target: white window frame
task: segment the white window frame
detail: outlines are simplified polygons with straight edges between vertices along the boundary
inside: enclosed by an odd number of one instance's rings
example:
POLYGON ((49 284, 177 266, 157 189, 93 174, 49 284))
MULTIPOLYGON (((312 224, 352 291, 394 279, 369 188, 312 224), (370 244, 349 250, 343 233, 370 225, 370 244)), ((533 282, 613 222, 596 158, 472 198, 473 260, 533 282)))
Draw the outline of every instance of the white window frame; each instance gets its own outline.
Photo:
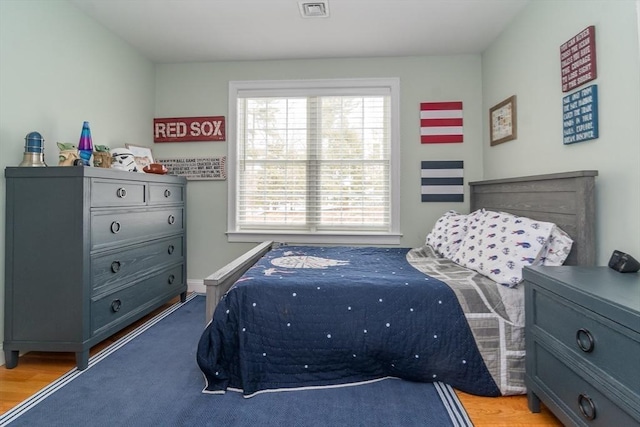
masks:
POLYGON ((363 78, 359 79, 282 80, 246 81, 229 81, 229 114, 227 130, 228 140, 228 205, 227 234, 229 242, 257 242, 270 240, 278 242, 302 244, 398 245, 402 236, 400 232, 400 132, 399 128, 400 118, 400 78, 363 78), (354 89, 353 94, 362 94, 361 89, 371 89, 372 92, 383 91, 390 95, 391 129, 391 142, 390 153, 391 157, 390 186, 390 230, 386 232, 302 232, 239 230, 236 225, 237 193, 237 137, 238 131, 237 106, 238 95, 249 96, 289 96, 302 93, 308 95, 315 90, 321 95, 331 88, 339 90, 341 95, 349 95, 349 89, 354 89))

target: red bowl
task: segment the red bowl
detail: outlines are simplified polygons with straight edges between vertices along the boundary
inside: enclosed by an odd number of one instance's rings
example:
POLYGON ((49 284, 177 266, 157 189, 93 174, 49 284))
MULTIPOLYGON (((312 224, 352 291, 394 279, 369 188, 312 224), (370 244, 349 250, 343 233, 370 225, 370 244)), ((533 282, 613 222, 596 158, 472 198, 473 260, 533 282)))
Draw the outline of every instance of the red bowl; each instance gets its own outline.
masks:
POLYGON ((168 171, 166 167, 162 164, 158 163, 151 163, 143 168, 143 171, 146 173, 162 174, 166 174, 168 171))

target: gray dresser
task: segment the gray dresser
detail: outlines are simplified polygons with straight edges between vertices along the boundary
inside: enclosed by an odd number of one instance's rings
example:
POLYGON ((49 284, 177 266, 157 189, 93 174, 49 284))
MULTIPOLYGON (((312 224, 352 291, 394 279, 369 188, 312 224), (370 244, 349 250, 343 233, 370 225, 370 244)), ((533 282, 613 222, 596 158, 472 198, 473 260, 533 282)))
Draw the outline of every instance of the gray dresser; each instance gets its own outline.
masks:
POLYGON ((526 305, 526 381, 529 407, 532 412, 540 412, 540 400, 566 425, 589 426, 640 426, 640 273, 619 273, 607 267, 564 267, 531 267, 524 270, 526 305))
POLYGON ((78 369, 87 368, 90 348, 178 295, 184 301, 186 297, 186 179, 178 177, 128 172, 111 169, 88 167, 11 167, 5 169, 6 186, 5 329, 3 346, 7 369, 17 366, 19 352, 36 351, 75 352, 78 369))

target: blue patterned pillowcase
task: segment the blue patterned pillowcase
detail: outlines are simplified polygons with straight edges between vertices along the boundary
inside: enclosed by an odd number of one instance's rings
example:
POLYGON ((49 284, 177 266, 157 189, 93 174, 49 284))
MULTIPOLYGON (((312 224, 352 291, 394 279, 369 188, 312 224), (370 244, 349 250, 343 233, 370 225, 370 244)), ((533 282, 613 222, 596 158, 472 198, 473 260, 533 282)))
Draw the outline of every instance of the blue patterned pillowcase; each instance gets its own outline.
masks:
POLYGON ((571 251, 573 241, 563 230, 556 226, 554 226, 549 239, 542 250, 540 258, 540 265, 549 266, 562 266, 571 251))
POLYGON ((552 231, 555 226, 553 223, 543 222, 502 212, 486 211, 467 223, 468 231, 459 248, 451 259, 455 262, 465 267, 476 271, 501 284, 511 287, 517 286, 522 280, 522 270, 523 266, 537 265, 541 263, 542 250, 549 240, 552 231))
POLYGON ((432 247, 437 253, 447 258, 456 253, 461 243, 467 232, 467 225, 468 215, 464 214, 459 214, 455 211, 451 210, 441 216, 436 222, 432 230, 426 237, 426 243, 432 247))
POLYGON ((458 250, 463 240, 467 233, 468 228, 467 226, 468 222, 473 220, 479 215, 483 213, 485 209, 481 209, 469 214, 459 214, 453 210, 448 211, 437 220, 431 232, 427 235, 426 242, 429 245, 439 254, 446 258, 451 259, 458 250))

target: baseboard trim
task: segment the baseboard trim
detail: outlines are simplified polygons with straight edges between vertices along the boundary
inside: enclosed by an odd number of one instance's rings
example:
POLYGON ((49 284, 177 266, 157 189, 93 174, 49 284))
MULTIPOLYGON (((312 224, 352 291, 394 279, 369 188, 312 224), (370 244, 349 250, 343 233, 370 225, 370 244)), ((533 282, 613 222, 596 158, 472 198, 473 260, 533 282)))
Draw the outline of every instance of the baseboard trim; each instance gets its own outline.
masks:
POLYGON ((187 279, 188 292, 193 292, 202 294, 206 294, 206 287, 204 283, 204 279, 187 279))

